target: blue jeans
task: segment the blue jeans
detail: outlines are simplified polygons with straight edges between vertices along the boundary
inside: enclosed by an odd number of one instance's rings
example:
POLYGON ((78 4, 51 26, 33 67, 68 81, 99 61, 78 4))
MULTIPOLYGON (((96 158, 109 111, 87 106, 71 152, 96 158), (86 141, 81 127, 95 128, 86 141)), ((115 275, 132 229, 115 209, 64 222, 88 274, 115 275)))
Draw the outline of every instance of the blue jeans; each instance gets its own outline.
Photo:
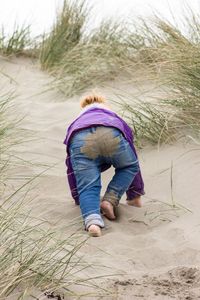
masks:
POLYGON ((70 144, 70 156, 73 169, 76 180, 77 188, 79 196, 80 206, 81 211, 85 224, 86 229, 88 229, 90 225, 95 224, 101 227, 104 227, 104 223, 100 213, 101 169, 102 165, 112 165, 115 169, 115 173, 107 188, 106 192, 103 199, 112 202, 113 206, 117 206, 123 194, 129 187, 139 169, 138 161, 132 149, 127 141, 119 130, 113 127, 95 126, 77 132, 72 138, 70 144))

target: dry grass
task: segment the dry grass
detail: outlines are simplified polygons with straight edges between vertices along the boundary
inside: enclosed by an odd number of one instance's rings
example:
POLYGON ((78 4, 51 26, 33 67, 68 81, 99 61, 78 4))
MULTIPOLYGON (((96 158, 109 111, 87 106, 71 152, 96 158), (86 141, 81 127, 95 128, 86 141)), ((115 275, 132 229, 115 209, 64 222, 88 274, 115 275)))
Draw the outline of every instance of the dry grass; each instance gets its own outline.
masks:
POLYGON ((70 50, 78 44, 82 37, 83 29, 85 25, 87 13, 87 9, 85 5, 85 0, 80 0, 75 2, 69 1, 64 1, 63 7, 61 11, 57 16, 57 19, 50 33, 44 35, 43 40, 41 45, 40 56, 40 62, 43 69, 51 70, 55 66, 62 60, 63 56, 67 54, 70 50))
POLYGON ((26 25, 21 26, 15 25, 11 34, 9 35, 5 34, 5 29, 3 26, 0 35, 0 53, 7 56, 14 55, 16 56, 25 54, 27 50, 27 48, 31 48, 33 44, 32 43, 30 36, 30 26, 24 26, 26 25))
MULTIPOLYGON (((9 182, 9 168, 12 167, 12 175, 14 171, 20 164, 27 165, 29 162, 18 160, 13 155, 13 148, 19 140, 14 138, 17 134, 17 126, 18 122, 10 115, 14 106, 10 93, 0 96, 0 169, 1 173, 0 184, 0 267, 1 271, 0 278, 0 299, 5 299, 9 297, 14 297, 14 299, 27 299, 27 297, 34 297, 39 298, 45 295, 61 295, 79 297, 77 290, 77 286, 86 286, 87 291, 92 288, 93 296, 96 291, 100 294, 105 292, 99 287, 94 278, 86 274, 86 270, 90 267, 88 263, 84 261, 78 252, 87 239, 85 236, 76 232, 72 233, 67 233, 67 227, 64 235, 57 229, 50 227, 49 223, 32 215, 29 204, 30 204, 28 195, 32 182, 40 177, 47 169, 46 167, 41 173, 27 179, 27 174, 24 178, 24 183, 15 187, 17 177, 12 176, 11 184, 9 182), (76 292, 73 290, 76 286, 76 292)), ((21 180, 24 174, 20 174, 21 180)))
POLYGON ((178 126, 178 120, 175 120, 172 112, 167 112, 159 103, 139 102, 134 99, 130 102, 131 101, 127 102, 127 96, 126 100, 117 102, 120 109, 121 113, 126 120, 133 129, 135 138, 135 143, 140 147, 144 146, 147 143, 154 144, 171 143, 175 141, 177 137, 177 132, 176 130, 178 126))
MULTIPOLYGON (((50 229, 45 231, 42 222, 34 221, 35 225, 29 225, 33 222, 30 216, 23 212, 23 204, 7 204, 6 209, 1 206, 0 211, 1 218, 0 225, 1 244, 0 249, 1 256, 0 263, 1 270, 0 283, 0 297, 3 298, 8 296, 15 292, 18 296, 24 293, 28 296, 35 288, 41 293, 49 291, 57 291, 62 288, 65 289, 74 283, 75 279, 74 275, 78 270, 86 267, 83 262, 81 263, 79 258, 76 254, 83 242, 79 237, 73 236, 61 239, 57 233, 50 229)), ((67 294, 70 294, 69 289, 67 294)))
MULTIPOLYGON (((131 95, 122 97, 121 102, 122 109, 127 113, 130 123, 135 130, 136 135, 141 142, 144 138, 152 143, 169 142, 180 137, 190 135, 199 138, 200 128, 199 116, 200 108, 200 87, 199 83, 200 73, 200 58, 199 54, 200 44, 200 25, 198 15, 190 11, 185 15, 184 24, 185 31, 179 29, 160 18, 154 17, 153 21, 150 20, 142 21, 136 31, 137 33, 130 42, 137 51, 138 66, 145 71, 147 67, 151 70, 149 74, 155 74, 154 80, 154 84, 166 86, 164 99, 157 96, 156 105, 153 97, 149 96, 149 102, 140 102, 131 95), (124 100, 129 97, 129 101, 124 100), (134 37, 136 41, 134 44, 134 37)), ((133 62, 131 69, 134 65, 134 60, 133 62)), ((150 80, 154 77, 149 77, 150 80)))
POLYGON ((56 73, 57 74, 55 85, 64 93, 69 96, 82 92, 85 89, 89 87, 101 86, 102 83, 116 78, 120 71, 121 66, 123 63, 123 57, 125 57, 125 47, 122 42, 123 30, 119 28, 119 24, 110 20, 110 21, 102 23, 99 28, 92 33, 85 39, 78 44, 62 57, 63 58, 57 66, 56 73))

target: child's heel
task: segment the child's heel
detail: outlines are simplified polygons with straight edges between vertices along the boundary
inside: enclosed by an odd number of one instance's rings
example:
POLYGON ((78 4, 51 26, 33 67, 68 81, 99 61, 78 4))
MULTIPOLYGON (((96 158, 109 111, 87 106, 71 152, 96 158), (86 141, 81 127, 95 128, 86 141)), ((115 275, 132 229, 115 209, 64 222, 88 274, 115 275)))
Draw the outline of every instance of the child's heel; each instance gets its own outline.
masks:
POLYGON ((99 226, 95 225, 90 225, 90 227, 88 229, 89 235, 93 237, 100 237, 102 235, 101 230, 101 228, 99 226))

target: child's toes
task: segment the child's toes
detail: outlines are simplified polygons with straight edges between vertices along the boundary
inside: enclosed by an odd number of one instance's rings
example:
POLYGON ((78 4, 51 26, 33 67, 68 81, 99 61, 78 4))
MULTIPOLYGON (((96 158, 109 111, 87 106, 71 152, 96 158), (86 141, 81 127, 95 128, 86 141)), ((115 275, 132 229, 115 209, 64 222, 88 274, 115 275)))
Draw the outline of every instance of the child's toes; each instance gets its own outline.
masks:
POLYGON ((90 225, 90 227, 88 229, 89 235, 93 237, 100 237, 101 235, 101 228, 99 226, 95 225, 90 225))

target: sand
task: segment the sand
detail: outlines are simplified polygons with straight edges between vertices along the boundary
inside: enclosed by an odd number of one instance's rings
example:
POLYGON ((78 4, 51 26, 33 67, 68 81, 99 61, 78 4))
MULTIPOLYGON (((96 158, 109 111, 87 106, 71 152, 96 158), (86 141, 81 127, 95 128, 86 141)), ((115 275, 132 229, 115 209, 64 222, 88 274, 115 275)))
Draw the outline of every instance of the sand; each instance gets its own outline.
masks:
MULTIPOLYGON (((101 285, 110 291, 110 296, 106 295, 105 299, 200 299, 200 220, 199 216, 200 204, 200 186, 198 178, 200 167, 200 146, 189 140, 184 142, 178 142, 173 145, 164 145, 159 148, 150 146, 146 147, 138 152, 145 184, 146 193, 143 199, 144 205, 141 209, 127 206, 123 197, 119 209, 119 218, 113 222, 105 220, 106 227, 103 231, 103 236, 99 238, 90 238, 80 252, 89 263, 93 265, 90 275, 99 276, 110 275, 100 279, 101 285), (176 208, 171 207, 174 202, 176 208)), ((14 173, 32 176, 43 170, 45 165, 54 165, 45 172, 35 183, 35 188, 30 191, 32 213, 48 221, 52 227, 56 227, 63 232, 78 230, 86 236, 81 222, 79 209, 72 200, 66 178, 65 159, 65 149, 63 141, 67 127, 80 111, 78 104, 79 97, 67 99, 57 91, 48 90, 51 78, 40 70, 36 62, 24 58, 8 60, 1 58, 1 65, 1 86, 6 90, 14 90, 17 96, 16 100, 16 109, 13 114, 24 116, 20 126, 31 131, 30 141, 16 148, 16 154, 20 157, 33 163, 13 169, 14 173), (78 220, 74 226, 68 226, 78 220)), ((104 191, 114 171, 110 169, 102 175, 103 189, 104 191)), ((89 299, 102 299, 96 295, 89 299)), ((102 92, 107 95, 105 88, 102 92)), ((40 299, 46 299, 45 295, 40 299)))

